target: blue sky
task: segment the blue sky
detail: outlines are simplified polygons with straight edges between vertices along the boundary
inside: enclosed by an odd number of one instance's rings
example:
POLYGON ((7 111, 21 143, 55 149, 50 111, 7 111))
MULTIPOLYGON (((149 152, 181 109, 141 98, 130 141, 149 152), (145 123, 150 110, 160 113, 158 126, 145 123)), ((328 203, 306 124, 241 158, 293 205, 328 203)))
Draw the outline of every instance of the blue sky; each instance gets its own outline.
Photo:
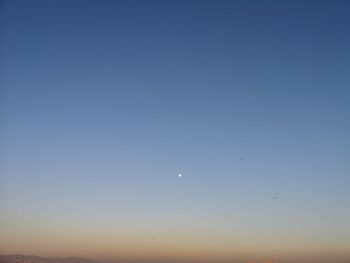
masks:
POLYGON ((350 128, 349 83, 350 55, 349 2, 343 1, 3 1, 1 5, 1 171, 1 226, 6 232, 0 240, 0 252, 11 253, 88 256, 92 257, 185 258, 223 255, 228 258, 238 255, 347 255, 350 238, 349 184, 350 128), (163 241, 151 248, 149 237, 155 235, 163 241), (110 245, 98 247, 96 239, 110 245), (140 249, 140 255, 131 251, 136 247, 140 249), (65 245, 64 238, 73 243, 65 245), (272 203, 272 196, 280 197, 272 203))

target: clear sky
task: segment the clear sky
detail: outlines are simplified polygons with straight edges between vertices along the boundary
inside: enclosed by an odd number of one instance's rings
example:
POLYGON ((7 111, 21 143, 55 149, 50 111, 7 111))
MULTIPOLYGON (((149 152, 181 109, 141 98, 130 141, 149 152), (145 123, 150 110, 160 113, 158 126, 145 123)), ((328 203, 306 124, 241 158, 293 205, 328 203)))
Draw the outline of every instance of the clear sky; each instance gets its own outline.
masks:
POLYGON ((160 260, 166 262, 218 261, 275 257, 282 263, 294 257, 314 259, 331 258, 333 263, 350 258, 350 30, 350 1, 78 1, 35 1, 1 1, 0 38, 1 109, 0 148, 0 254, 18 253, 48 256, 79 256, 102 259, 121 259, 144 262, 160 260))

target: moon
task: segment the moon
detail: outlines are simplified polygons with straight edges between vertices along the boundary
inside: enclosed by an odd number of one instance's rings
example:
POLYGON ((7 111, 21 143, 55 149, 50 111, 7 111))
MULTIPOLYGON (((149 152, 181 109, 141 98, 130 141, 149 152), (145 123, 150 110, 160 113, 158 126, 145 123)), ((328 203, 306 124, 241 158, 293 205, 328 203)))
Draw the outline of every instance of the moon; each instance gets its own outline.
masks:
POLYGON ((181 172, 180 174, 179 172, 178 177, 181 178, 182 176, 181 172))

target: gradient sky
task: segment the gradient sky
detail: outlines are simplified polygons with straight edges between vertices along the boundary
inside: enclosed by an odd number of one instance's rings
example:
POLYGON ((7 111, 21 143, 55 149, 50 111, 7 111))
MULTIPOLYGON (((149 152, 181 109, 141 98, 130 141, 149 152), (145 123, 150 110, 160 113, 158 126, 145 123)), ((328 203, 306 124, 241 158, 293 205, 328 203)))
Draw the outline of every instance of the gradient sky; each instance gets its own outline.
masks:
POLYGON ((1 1, 1 63, 0 229, 0 253, 20 253, 47 256, 81 256, 93 258, 138 260, 209 261, 273 257, 281 260, 292 257, 311 258, 332 258, 333 263, 350 257, 350 15, 350 1, 52 1, 1 1))

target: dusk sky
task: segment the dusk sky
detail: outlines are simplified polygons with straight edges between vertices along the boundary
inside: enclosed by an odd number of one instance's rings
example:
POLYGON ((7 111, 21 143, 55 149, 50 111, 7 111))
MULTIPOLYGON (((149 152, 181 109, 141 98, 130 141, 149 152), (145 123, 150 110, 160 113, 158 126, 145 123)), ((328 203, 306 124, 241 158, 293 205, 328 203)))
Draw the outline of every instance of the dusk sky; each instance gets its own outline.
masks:
POLYGON ((174 1, 95 1, 69 0, 24 1, 0 1, 0 254, 32 254, 42 256, 77 256, 106 260, 120 259, 144 262, 212 262, 274 258, 280 263, 294 258, 318 260, 332 258, 332 263, 344 262, 350 258, 350 1, 174 1))

